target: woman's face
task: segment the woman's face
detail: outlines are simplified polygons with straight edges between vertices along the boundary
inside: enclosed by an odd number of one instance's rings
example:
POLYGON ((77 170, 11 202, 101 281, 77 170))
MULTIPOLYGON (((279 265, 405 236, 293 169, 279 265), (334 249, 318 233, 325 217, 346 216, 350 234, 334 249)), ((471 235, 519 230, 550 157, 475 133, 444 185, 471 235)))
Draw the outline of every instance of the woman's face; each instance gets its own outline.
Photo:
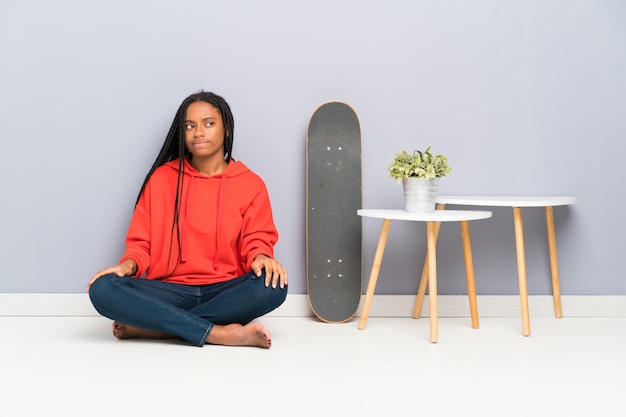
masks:
POLYGON ((205 102, 193 102, 187 108, 184 125, 185 133, 185 143, 194 158, 219 158, 223 160, 224 156, 224 128, 222 116, 218 110, 210 104, 205 102))

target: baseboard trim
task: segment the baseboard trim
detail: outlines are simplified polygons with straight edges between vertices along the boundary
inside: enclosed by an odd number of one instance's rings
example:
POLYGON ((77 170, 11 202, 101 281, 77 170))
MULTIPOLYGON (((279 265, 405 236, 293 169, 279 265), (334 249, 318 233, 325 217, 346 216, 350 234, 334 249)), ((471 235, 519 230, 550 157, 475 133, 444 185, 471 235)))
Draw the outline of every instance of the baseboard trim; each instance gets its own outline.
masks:
MULTIPOLYGON (((55 317, 72 316, 98 316, 86 294, 0 294, 0 317, 30 317, 51 316, 55 317)), ((562 296, 563 317, 626 317, 626 296, 611 296, 585 295, 583 296, 562 296)), ((374 295, 369 317, 410 317, 416 297, 411 295, 374 295)), ((479 317, 520 317, 519 295, 483 295, 477 297, 479 317)), ((438 300, 438 317, 469 317, 469 304, 466 295, 439 295, 438 300)), ((284 305, 267 315, 277 317, 313 317, 307 296, 302 294, 288 295, 284 305)), ((554 317, 552 296, 529 296, 529 309, 531 317, 554 317)), ((421 317, 429 317, 428 300, 426 297, 421 312, 421 317)), ((356 315, 360 315, 362 303, 356 315)))

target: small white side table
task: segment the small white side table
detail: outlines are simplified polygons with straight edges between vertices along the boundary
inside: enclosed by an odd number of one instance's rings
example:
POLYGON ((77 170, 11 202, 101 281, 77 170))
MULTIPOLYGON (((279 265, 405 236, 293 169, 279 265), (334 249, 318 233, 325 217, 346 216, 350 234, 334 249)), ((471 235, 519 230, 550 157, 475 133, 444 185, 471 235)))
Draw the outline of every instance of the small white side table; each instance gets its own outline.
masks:
POLYGON ((368 209, 360 209, 356 213, 363 217, 377 218, 384 219, 374 258, 363 307, 360 318, 358 328, 362 330, 365 328, 379 273, 385 248, 390 226, 392 220, 417 221, 427 222, 427 256, 424 269, 428 269, 428 280, 430 288, 429 295, 430 341, 436 343, 438 339, 436 265, 436 242, 441 222, 459 221, 461 227, 467 278, 471 317, 473 328, 478 328, 478 318, 474 277, 468 221, 488 218, 492 216, 491 211, 476 211, 440 210, 428 213, 413 213, 402 210, 368 209))
POLYGON ((577 201, 577 197, 565 196, 469 196, 437 196, 438 209, 443 209, 446 204, 495 207, 513 207, 519 284, 522 321, 522 332, 524 336, 530 336, 530 324, 528 302, 528 296, 522 215, 521 209, 525 207, 544 207, 545 209, 552 282, 555 317, 561 318, 562 314, 556 245, 554 227, 553 206, 572 205, 577 201))

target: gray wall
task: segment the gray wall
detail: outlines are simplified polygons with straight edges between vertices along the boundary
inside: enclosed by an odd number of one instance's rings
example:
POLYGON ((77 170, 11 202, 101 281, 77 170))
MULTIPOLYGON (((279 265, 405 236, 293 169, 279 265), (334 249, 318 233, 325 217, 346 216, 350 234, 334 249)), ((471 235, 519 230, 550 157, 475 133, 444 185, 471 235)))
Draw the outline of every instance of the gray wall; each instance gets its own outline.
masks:
MULTIPOLYGON (((363 205, 370 208, 402 208, 402 188, 387 176, 386 168, 394 151, 432 148, 449 156, 454 173, 440 182, 442 194, 550 194, 579 196, 576 206, 555 208, 558 251, 563 294, 626 294, 621 237, 626 235, 622 212, 626 204, 623 188, 626 117, 626 2, 619 0, 523 0, 291 1, 89 1, 3 0, 0 4, 0 202, 0 292, 48 293, 81 293, 93 272, 118 261, 137 191, 164 138, 180 100, 201 88, 224 95, 237 118, 234 155, 262 176, 268 185, 281 238, 276 253, 290 272, 290 292, 305 294, 305 137, 308 118, 320 103, 334 99, 349 102, 357 111, 363 126, 363 205)), ((494 218, 470 223, 479 294, 514 294, 518 293, 512 209, 494 209, 494 218)), ((379 294, 413 294, 425 251, 425 227, 421 224, 393 223, 378 289, 379 294)), ((524 215, 530 294, 550 294, 544 211, 540 209, 526 209, 524 215)), ((439 243, 439 293, 466 293, 459 225, 443 225, 439 243)), ((363 249, 365 287, 381 222, 365 218, 363 249)))

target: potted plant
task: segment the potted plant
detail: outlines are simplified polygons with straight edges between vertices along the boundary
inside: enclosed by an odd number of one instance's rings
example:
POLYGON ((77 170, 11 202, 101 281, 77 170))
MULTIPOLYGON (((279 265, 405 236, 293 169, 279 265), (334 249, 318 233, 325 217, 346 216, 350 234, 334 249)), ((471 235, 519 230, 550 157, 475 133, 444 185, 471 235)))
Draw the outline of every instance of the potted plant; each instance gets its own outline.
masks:
POLYGON ((405 151, 397 153, 388 168, 389 173, 391 178, 396 179, 398 183, 403 182, 405 201, 405 210, 411 212, 429 212, 434 211, 439 178, 444 177, 452 171, 448 163, 448 157, 441 155, 431 155, 430 146, 424 151, 415 150, 411 155, 405 151))

